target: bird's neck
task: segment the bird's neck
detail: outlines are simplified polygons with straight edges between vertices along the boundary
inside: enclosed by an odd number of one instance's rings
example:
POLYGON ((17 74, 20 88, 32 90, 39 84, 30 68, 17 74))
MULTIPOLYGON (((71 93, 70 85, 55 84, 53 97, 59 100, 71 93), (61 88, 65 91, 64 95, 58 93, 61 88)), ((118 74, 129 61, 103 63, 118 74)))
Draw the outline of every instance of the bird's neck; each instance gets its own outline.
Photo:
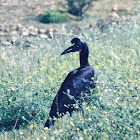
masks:
POLYGON ((89 65, 88 58, 83 58, 85 57, 80 56, 80 67, 90 66, 89 65))
POLYGON ((89 52, 88 45, 87 47, 86 43, 80 52, 79 57, 80 55, 80 67, 90 66, 89 65, 88 58, 89 52))

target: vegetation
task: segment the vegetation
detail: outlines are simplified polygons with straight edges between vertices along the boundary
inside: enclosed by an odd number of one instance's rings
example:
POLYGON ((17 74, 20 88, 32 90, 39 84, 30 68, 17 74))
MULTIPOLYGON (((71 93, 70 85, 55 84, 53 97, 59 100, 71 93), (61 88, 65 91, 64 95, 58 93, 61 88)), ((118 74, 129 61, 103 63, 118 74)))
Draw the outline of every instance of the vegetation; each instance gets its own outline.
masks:
POLYGON ((73 15, 78 16, 82 16, 84 12, 88 10, 92 5, 92 3, 93 1, 97 1, 98 0, 66 0, 68 5, 68 12, 73 15))
POLYGON ((68 16, 67 12, 75 16, 79 16, 82 17, 85 12, 91 7, 92 7, 92 2, 94 1, 98 1, 96 0, 65 0, 67 1, 67 5, 66 3, 64 4, 60 4, 62 5, 63 5, 63 6, 66 11, 64 13, 64 9, 63 12, 61 12, 53 10, 48 10, 43 14, 39 16, 39 18, 40 22, 45 23, 59 23, 67 21, 69 19, 71 18, 69 17, 73 17, 74 19, 76 18, 70 15, 68 16))
MULTIPOLYGON (((45 139, 49 140, 58 139, 78 139, 82 140, 91 139, 133 139, 137 140, 140 136, 140 108, 139 79, 138 75, 140 67, 139 62, 139 55, 140 39, 139 37, 140 29, 138 24, 129 22, 126 22, 121 25, 114 25, 110 27, 107 33, 94 32, 85 30, 78 37, 89 44, 90 52, 89 60, 92 67, 94 67, 97 80, 96 81, 97 85, 95 90, 89 97, 88 101, 82 103, 84 111, 84 115, 80 112, 74 112, 72 118, 68 114, 57 121, 55 125, 49 129, 44 129, 44 124, 47 118, 53 100, 62 82, 68 73, 79 66, 79 59, 77 53, 73 53, 60 57, 61 52, 70 45, 70 41, 72 37, 62 37, 46 40, 44 39, 38 40, 34 37, 35 45, 34 49, 30 48, 26 49, 14 48, 0 47, 1 54, 0 65, 1 65, 0 72, 1 79, 0 80, 0 131, 1 129, 0 138, 3 139, 14 139, 21 140, 30 139, 34 140, 45 139), (46 41, 46 47, 40 49, 39 44, 46 41)), ((77 104, 73 106, 77 109, 77 104)))
POLYGON ((58 23, 63 22, 67 20, 68 20, 68 18, 66 14, 67 13, 63 13, 53 10, 49 10, 47 11, 42 15, 40 17, 40 22, 47 23, 58 23))

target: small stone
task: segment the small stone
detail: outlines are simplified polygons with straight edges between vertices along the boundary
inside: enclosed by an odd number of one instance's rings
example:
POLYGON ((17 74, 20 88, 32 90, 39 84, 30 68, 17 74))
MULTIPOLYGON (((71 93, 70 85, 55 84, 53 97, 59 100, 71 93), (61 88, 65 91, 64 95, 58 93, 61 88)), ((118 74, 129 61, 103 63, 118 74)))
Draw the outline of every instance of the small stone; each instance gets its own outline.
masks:
POLYGON ((40 44, 40 48, 42 49, 45 48, 44 44, 40 44))
POLYGON ((5 41, 1 41, 1 44, 4 46, 10 46, 12 44, 9 42, 5 41))
POLYGON ((30 34, 30 36, 37 36, 37 32, 31 31, 30 34))
POLYGON ((21 33, 23 34, 21 35, 25 36, 29 36, 29 32, 27 31, 25 31, 21 33))
POLYGON ((10 25, 10 29, 14 31, 16 30, 17 26, 15 25, 10 25))
POLYGON ((3 6, 7 6, 9 4, 5 2, 1 4, 3 6))
POLYGON ((28 28, 24 27, 23 26, 21 31, 23 32, 26 31, 30 30, 28 28))
POLYGON ((37 32, 38 34, 38 28, 34 28, 34 32, 37 32))
POLYGON ((38 33, 41 34, 45 34, 46 33, 46 29, 39 29, 38 33))
POLYGON ((40 34, 40 38, 48 39, 47 38, 49 37, 45 34, 40 34))
POLYGON ((29 37, 27 38, 26 38, 25 42, 27 43, 31 43, 32 41, 33 40, 29 37))
POLYGON ((7 35, 6 32, 0 32, 0 36, 3 36, 7 35))
POLYGON ((16 26, 16 30, 19 31, 22 29, 22 26, 23 25, 19 24, 16 26))
POLYGON ((17 31, 11 31, 12 36, 13 35, 17 35, 17 31))
POLYGON ((17 40, 17 38, 16 37, 12 37, 11 40, 11 44, 15 44, 17 40))
POLYGON ((53 31, 54 33, 58 32, 58 29, 56 27, 53 31))
POLYGON ((28 30, 34 30, 34 28, 36 27, 32 26, 27 27, 30 29, 28 30))
POLYGON ((8 32, 11 30, 9 28, 4 28, 6 29, 3 31, 8 32))
POLYGON ((46 30, 46 34, 50 34, 52 31, 53 30, 50 29, 46 30))
POLYGON ((48 30, 47 30, 46 34, 51 38, 55 37, 54 36, 54 33, 52 29, 48 30))

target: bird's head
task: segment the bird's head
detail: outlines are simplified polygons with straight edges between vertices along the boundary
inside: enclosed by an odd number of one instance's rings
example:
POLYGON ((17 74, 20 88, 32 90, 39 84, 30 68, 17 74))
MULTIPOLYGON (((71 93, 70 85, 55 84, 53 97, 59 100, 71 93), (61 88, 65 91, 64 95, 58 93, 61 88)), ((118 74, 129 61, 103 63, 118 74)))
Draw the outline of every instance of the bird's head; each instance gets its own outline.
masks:
POLYGON ((73 38, 71 41, 72 44, 75 44, 65 50, 61 55, 63 55, 67 53, 79 51, 79 53, 80 53, 83 46, 83 42, 78 38, 73 38))

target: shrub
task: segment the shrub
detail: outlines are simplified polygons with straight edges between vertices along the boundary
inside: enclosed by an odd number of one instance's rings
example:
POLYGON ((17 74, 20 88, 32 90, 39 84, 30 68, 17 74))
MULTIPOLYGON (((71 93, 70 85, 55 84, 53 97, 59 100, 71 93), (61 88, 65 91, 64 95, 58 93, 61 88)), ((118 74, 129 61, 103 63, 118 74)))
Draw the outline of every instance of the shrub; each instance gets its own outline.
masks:
POLYGON ((66 13, 62 13, 57 11, 51 10, 46 11, 42 16, 41 14, 40 22, 47 23, 58 23, 66 21, 68 19, 66 13))
POLYGON ((93 1, 97 1, 98 0, 66 0, 68 5, 68 12, 73 15, 78 16, 82 16, 84 12, 88 10, 92 5, 92 3, 93 1))
MULTIPOLYGON (((25 94, 25 88, 24 90, 17 86, 16 89, 13 88, 6 90, 6 87, 3 91, 4 94, 1 94, 0 99, 3 99, 3 102, 0 102, 1 106, 0 113, 0 131, 3 130, 10 130, 15 128, 17 129, 21 126, 26 126, 30 121, 35 119, 35 117, 44 118, 44 111, 38 110, 38 106, 39 106, 41 100, 41 102, 44 100, 38 91, 34 91, 34 92, 35 93, 30 96, 31 93, 27 92, 27 90, 25 94), (41 97, 39 100, 38 97, 41 96, 41 97)), ((0 84, 0 87, 2 87, 5 85, 0 84)), ((9 86, 9 84, 6 85, 9 86)))

